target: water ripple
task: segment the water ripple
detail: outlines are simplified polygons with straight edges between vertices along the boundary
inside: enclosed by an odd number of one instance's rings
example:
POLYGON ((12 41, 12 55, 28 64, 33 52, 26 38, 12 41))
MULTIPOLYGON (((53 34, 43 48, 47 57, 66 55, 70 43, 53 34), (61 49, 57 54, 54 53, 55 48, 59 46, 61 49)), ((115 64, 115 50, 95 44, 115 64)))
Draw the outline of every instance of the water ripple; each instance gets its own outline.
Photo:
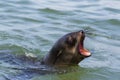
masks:
MULTIPOLYGON (((29 53, 36 54, 42 56, 44 56, 49 50, 54 43, 56 41, 62 36, 70 32, 77 31, 82 29, 86 32, 85 47, 89 49, 92 53, 93 55, 89 58, 80 63, 80 66, 86 68, 83 70, 77 72, 79 73, 73 72, 78 75, 72 74, 74 73, 68 73, 75 76, 69 79, 75 79, 90 80, 88 79, 94 80, 99 79, 97 78, 104 80, 109 79, 107 80, 119 79, 119 73, 120 67, 119 69, 120 62, 119 64, 120 58, 119 54, 120 40, 120 33, 119 35, 120 29, 120 1, 118 0, 80 0, 82 1, 76 0, 46 0, 48 1, 42 0, 1 0, 0 3, 0 51, 4 51, 7 53, 11 52, 11 54, 21 55, 25 55, 25 53, 29 53), (88 78, 85 78, 87 74, 88 78), (98 77, 94 77, 95 74, 98 77), (85 73, 81 73, 81 72, 81 71, 85 73)), ((8 75, 13 72, 6 73, 5 71, 6 70, 1 68, 1 66, 6 65, 6 66, 9 64, 7 64, 1 60, 0 60, 0 79, 1 79, 5 78, 1 74, 6 75, 8 75)), ((68 80, 67 76, 68 75, 64 74, 62 75, 68 80)), ((53 75, 59 79, 59 75, 53 75)), ((42 79, 40 76, 40 80, 45 78, 43 75, 42 79)), ((10 69, 6 69, 11 71, 15 72, 14 71, 10 69)), ((7 57, 3 59, 7 60, 7 57)), ((12 67, 12 65, 9 65, 9 67, 12 67)), ((16 71, 15 74, 17 74, 16 71)))

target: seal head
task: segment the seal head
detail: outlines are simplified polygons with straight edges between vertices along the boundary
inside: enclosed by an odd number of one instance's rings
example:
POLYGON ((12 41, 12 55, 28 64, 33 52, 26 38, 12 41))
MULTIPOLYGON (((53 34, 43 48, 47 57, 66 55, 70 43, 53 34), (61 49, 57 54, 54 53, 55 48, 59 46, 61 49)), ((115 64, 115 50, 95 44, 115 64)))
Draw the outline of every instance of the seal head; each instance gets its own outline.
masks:
POLYGON ((86 48, 85 50, 84 46, 85 32, 82 30, 80 31, 69 33, 60 38, 54 45, 49 52, 43 59, 42 63, 49 65, 75 65, 77 64, 85 58, 91 56, 91 54, 86 48))

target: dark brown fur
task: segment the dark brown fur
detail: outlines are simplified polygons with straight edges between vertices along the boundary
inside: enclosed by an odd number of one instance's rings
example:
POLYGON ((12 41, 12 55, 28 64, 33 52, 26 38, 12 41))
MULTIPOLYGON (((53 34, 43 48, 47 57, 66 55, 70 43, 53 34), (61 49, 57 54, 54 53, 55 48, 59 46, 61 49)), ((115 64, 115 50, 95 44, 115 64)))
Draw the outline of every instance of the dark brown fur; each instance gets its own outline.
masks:
POLYGON ((78 48, 79 44, 82 44, 83 46, 83 40, 84 42, 85 35, 84 31, 80 30, 82 31, 74 32, 70 33, 65 35, 58 40, 54 45, 49 52, 43 59, 42 63, 46 64, 47 65, 75 65, 77 64, 85 58, 86 57, 81 54, 80 53, 78 48))

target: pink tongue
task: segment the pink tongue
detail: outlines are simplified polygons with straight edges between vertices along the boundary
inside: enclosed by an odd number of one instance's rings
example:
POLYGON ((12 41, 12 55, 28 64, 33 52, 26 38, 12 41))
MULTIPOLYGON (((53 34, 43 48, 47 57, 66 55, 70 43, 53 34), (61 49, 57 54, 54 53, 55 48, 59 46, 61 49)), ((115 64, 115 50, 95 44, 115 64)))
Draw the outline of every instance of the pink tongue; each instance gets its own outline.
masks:
POLYGON ((80 53, 84 56, 90 56, 92 54, 86 49, 84 49, 80 44, 79 49, 80 53))
POLYGON ((80 49, 81 54, 85 56, 90 56, 91 54, 88 50, 84 49, 80 49))

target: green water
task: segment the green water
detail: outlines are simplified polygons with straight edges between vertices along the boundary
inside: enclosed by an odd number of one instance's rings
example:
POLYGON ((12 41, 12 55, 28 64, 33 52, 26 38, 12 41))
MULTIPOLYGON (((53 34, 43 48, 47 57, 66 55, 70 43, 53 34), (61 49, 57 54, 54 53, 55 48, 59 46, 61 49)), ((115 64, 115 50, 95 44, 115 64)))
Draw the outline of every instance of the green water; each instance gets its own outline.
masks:
POLYGON ((120 38, 120 2, 119 0, 59 0, 5 0, 1 0, 0 3, 0 80, 119 80, 120 78, 120 38), (50 74, 45 74, 37 73, 40 71, 25 71, 19 70, 19 68, 34 67, 37 65, 37 62, 35 66, 35 64, 30 61, 33 61, 28 59, 26 63, 24 60, 20 60, 22 59, 14 56, 19 55, 31 55, 38 56, 38 58, 40 58, 44 56, 49 50, 58 38, 69 32, 77 31, 80 30, 85 30, 86 32, 85 47, 91 51, 92 52, 92 56, 88 58, 83 61, 76 67, 76 66, 69 69, 68 67, 68 70, 64 69, 65 72, 57 73, 44 72, 50 74))

